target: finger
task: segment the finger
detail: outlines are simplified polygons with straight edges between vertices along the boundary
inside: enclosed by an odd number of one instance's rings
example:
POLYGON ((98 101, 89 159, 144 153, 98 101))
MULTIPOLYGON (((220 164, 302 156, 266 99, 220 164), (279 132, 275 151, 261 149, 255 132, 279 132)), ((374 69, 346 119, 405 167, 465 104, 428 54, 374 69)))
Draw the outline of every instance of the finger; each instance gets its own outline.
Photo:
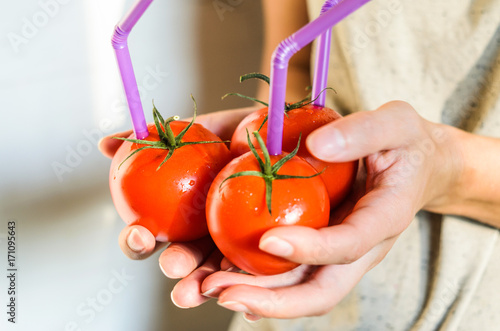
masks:
POLYGON ((119 236, 119 244, 124 254, 131 259, 136 260, 141 260, 148 257, 166 245, 166 243, 155 242, 157 241, 151 232, 142 226, 136 225, 127 225, 121 232, 119 236))
POLYGON ((260 107, 248 107, 232 110, 220 111, 208 114, 201 115, 197 117, 196 122, 202 125, 218 136, 223 140, 230 140, 234 131, 243 118, 252 112, 258 110, 260 107))
POLYGON ((177 283, 174 287, 171 293, 171 301, 177 306, 181 308, 189 308, 198 306, 209 300, 209 298, 201 294, 200 289, 201 284, 207 276, 219 270, 220 262, 222 258, 222 254, 216 249, 205 262, 202 266, 198 268, 177 283))
POLYGON ((421 118, 409 104, 401 101, 394 101, 383 105, 375 111, 358 112, 328 124, 314 131, 307 137, 306 145, 311 154, 320 159, 329 162, 340 162, 356 160, 377 152, 394 148, 401 146, 415 139, 421 118))
POLYGON ((159 264, 162 271, 168 278, 175 279, 186 277, 188 275, 206 260, 209 255, 214 251, 215 245, 209 236, 193 241, 184 243, 172 243, 166 250, 162 252, 159 258, 159 264))
POLYGON ((298 263, 319 265, 352 263, 364 255, 378 244, 401 233, 407 226, 413 217, 412 211, 407 207, 412 203, 407 203, 402 195, 387 189, 374 189, 358 201, 353 211, 341 224, 323 228, 318 230, 306 227, 295 226, 274 228, 266 232, 260 240, 259 249, 298 263))
POLYGON ((224 272, 226 271, 217 272, 207 277, 203 282, 201 286, 202 294, 208 297, 218 297, 221 292, 232 286, 242 284, 267 288, 271 288, 294 285, 301 282, 310 275, 310 274, 316 267, 302 265, 290 271, 282 274, 267 276, 257 276, 248 274, 233 272, 224 272))
POLYGON ((122 132, 113 134, 108 136, 101 139, 98 144, 98 148, 103 155, 109 158, 112 158, 116 152, 123 142, 122 140, 114 139, 111 138, 114 137, 124 137, 124 138, 128 137, 132 134, 132 130, 122 132))
POLYGON ((244 313, 243 317, 246 321, 251 323, 254 322, 258 321, 263 318, 260 318, 262 317, 252 314, 248 313, 244 313))
POLYGON ((319 316, 327 313, 346 296, 359 281, 365 273, 383 258, 392 245, 394 241, 389 241, 381 244, 371 251, 361 259, 351 264, 322 266, 311 275, 309 280, 294 286, 289 286, 272 289, 249 285, 239 285, 231 286, 220 294, 218 304, 228 309, 258 316, 273 318, 294 318, 306 316, 319 316))

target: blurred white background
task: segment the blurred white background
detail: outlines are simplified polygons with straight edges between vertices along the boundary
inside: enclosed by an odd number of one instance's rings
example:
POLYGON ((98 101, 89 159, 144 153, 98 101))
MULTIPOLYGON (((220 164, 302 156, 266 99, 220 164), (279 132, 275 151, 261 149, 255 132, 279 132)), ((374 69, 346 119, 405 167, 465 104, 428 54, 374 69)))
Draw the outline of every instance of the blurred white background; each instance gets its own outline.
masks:
MULTIPOLYGON (((108 173, 110 162, 97 151, 96 144, 100 137, 131 127, 113 50, 110 41, 114 26, 135 1, 127 0, 20 0, 0 4, 0 145, 0 171, 0 318, 0 330, 225 330, 232 315, 212 302, 195 309, 181 310, 170 302, 170 291, 175 283, 164 277, 159 269, 156 255, 145 261, 130 261, 121 252, 116 240, 123 224, 113 208, 108 189, 108 173), (15 325, 7 322, 7 264, 7 222, 15 219, 17 230, 17 316, 15 325)), ((192 112, 191 92, 197 100, 200 113, 250 105, 236 98, 220 99, 223 94, 233 91, 255 94, 254 83, 238 84, 238 77, 242 74, 259 70, 262 29, 259 0, 195 0, 179 1, 155 0, 130 35, 129 45, 138 83, 143 89, 142 99, 147 119, 151 121, 151 99, 164 116, 190 116, 192 112)))

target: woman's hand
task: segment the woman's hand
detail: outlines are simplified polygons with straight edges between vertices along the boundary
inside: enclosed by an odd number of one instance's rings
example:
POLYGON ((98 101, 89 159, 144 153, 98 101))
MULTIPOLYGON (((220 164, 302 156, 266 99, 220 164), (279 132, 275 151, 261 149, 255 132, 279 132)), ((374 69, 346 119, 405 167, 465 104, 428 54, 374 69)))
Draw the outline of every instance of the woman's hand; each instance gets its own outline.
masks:
MULTIPOLYGON (((209 236, 189 243, 173 243, 161 254, 159 259, 160 267, 167 277, 172 278, 183 278, 191 274, 191 272, 204 263, 214 263, 217 259, 217 253, 214 253, 215 246, 209 236), (213 258, 208 259, 211 254, 213 258)), ((151 232, 142 226, 134 225, 127 225, 121 232, 119 238, 119 243, 121 248, 125 255, 132 259, 136 260, 145 259, 160 249, 166 246, 166 243, 157 242, 151 232)), ((234 110, 222 111, 214 113, 198 116, 196 122, 203 125, 224 140, 230 139, 235 128, 244 117, 252 111, 256 110, 256 107, 248 107, 234 110)), ((123 132, 114 134, 102 139, 99 144, 99 148, 103 155, 112 158, 122 142, 121 140, 111 139, 111 137, 127 137, 133 132, 130 130, 123 132)), ((201 296, 198 291, 197 303, 201 303, 202 299, 206 300, 206 298, 201 296)), ((217 265, 221 259, 219 256, 217 265)))
POLYGON ((332 225, 318 230, 295 226, 274 228, 263 235, 260 241, 260 248, 267 252, 305 265, 290 272, 274 276, 255 276, 237 273, 217 272, 207 277, 202 283, 201 291, 207 295, 218 297, 219 304, 232 310, 245 312, 252 320, 260 317, 291 318, 325 314, 347 295, 365 274, 385 257, 398 237, 407 228, 419 209, 442 210, 461 195, 464 163, 456 129, 428 122, 419 116, 411 106, 404 102, 393 101, 372 112, 360 112, 328 124, 308 136, 307 146, 312 154, 325 161, 340 162, 363 158, 364 166, 353 193, 332 216, 332 225))

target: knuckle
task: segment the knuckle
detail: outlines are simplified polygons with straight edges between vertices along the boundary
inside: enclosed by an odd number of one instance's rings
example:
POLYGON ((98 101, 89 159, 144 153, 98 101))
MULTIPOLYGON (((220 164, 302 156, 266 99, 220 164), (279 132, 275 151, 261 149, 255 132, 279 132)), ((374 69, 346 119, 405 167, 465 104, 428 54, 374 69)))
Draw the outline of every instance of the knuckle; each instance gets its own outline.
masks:
POLYGON ((408 103, 404 101, 400 100, 394 100, 386 103, 383 107, 388 108, 392 108, 396 110, 400 113, 404 112, 407 113, 412 113, 416 114, 416 112, 412 106, 408 103))
POLYGON ((319 240, 313 247, 315 248, 310 252, 312 253, 308 255, 306 264, 315 265, 327 264, 331 262, 334 250, 328 238, 320 238, 323 240, 319 240))
POLYGON ((351 248, 347 250, 343 257, 342 263, 345 264, 350 264, 356 261, 365 254, 366 251, 364 243, 359 239, 357 238, 353 240, 351 248))
POLYGON ((267 299, 269 300, 265 300, 261 301, 260 305, 252 309, 252 313, 259 316, 266 317, 274 317, 278 315, 279 313, 277 305, 278 304, 271 299, 267 299))

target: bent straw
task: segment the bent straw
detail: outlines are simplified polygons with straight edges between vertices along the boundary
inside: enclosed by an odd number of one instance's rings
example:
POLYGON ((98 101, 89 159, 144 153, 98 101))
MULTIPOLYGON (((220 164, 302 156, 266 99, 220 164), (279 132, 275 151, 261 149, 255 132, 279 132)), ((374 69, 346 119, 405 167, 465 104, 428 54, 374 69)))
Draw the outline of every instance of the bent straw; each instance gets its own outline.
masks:
POLYGON ((285 102, 286 84, 287 72, 289 59, 297 52, 316 38, 327 29, 329 29, 370 0, 345 0, 339 3, 333 8, 305 26, 280 43, 273 53, 271 64, 270 96, 269 101, 269 118, 267 144, 268 149, 271 155, 278 155, 282 152, 283 118, 283 106, 285 102))
MULTIPOLYGON (((324 107, 326 102, 326 94, 322 93, 327 86, 328 73, 329 69, 329 61, 332 29, 328 28, 319 36, 316 49, 316 55, 315 68, 312 89, 312 96, 316 98, 313 104, 320 107, 324 107)), ((326 0, 321 9, 320 16, 343 1, 344 0, 326 0)))
POLYGON ((115 50, 117 60, 129 108, 135 134, 138 139, 144 139, 149 135, 141 102, 137 84, 127 43, 128 36, 137 22, 152 2, 154 0, 138 0, 136 3, 124 17, 116 26, 112 39, 112 45, 115 50))

